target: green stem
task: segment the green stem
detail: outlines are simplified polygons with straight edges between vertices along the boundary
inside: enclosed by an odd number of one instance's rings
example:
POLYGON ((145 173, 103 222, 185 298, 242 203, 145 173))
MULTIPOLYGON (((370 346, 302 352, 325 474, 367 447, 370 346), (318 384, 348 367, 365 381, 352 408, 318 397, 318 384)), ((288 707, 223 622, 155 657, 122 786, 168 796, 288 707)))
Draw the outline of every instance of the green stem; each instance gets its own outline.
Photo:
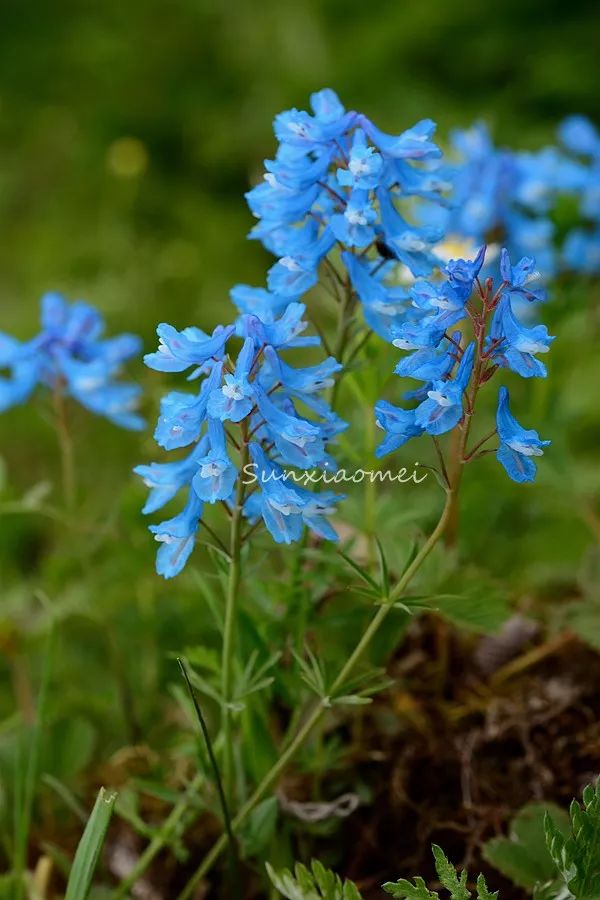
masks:
POLYGON ((197 716, 208 757, 221 808, 225 830, 229 842, 231 874, 231 885, 235 896, 240 896, 240 883, 237 856, 237 848, 231 825, 231 819, 218 766, 206 722, 183 660, 178 658, 179 665, 187 686, 189 694, 197 716))
MULTIPOLYGON (((239 590, 241 574, 242 518, 242 509, 244 501, 245 485, 241 477, 237 483, 236 497, 230 524, 230 542, 229 546, 230 564, 227 588, 222 651, 221 685, 223 752, 223 782, 225 798, 228 808, 232 808, 234 796, 234 771, 232 709, 234 681, 233 672, 235 636, 239 590)), ((248 460, 247 437, 244 434, 239 471, 243 471, 248 460)))
MULTIPOLYGON (((340 304, 335 339, 332 348, 333 356, 338 362, 343 364, 349 336, 350 326, 354 309, 356 305, 356 296, 348 278, 345 286, 343 300, 340 304)), ((337 397, 340 381, 338 377, 331 390, 330 401, 331 408, 334 407, 337 397)))
POLYGON ((485 315, 476 326, 476 358, 463 424, 453 431, 451 452, 450 479, 451 502, 445 539, 446 546, 452 548, 456 543, 458 538, 459 518, 459 495, 465 461, 465 453, 478 392, 481 385, 481 378, 483 367, 485 328, 485 315))
MULTIPOLYGON (((226 807, 230 809, 233 795, 233 730, 232 726, 233 672, 236 614, 241 576, 242 511, 245 495, 243 480, 239 478, 230 524, 229 550, 231 558, 227 588, 223 638, 221 691, 222 695, 222 717, 221 728, 223 736, 223 791, 226 807)), ((125 879, 120 884, 114 894, 115 900, 125 897, 135 883, 147 869, 175 832, 189 808, 189 800, 198 790, 205 777, 199 773, 192 781, 160 829, 125 879)), ((240 455, 240 472, 248 460, 247 434, 244 434, 240 455)))
POLYGON ((75 464, 73 444, 68 423, 65 397, 59 385, 53 390, 56 429, 60 453, 63 495, 65 507, 71 513, 75 507, 77 491, 76 487, 75 464))
POLYGON ((153 839, 127 876, 116 889, 113 896, 115 900, 126 897, 133 886, 148 868, 156 856, 168 842, 177 829, 190 806, 190 799, 197 794, 205 779, 204 773, 198 773, 190 783, 153 839))
MULTIPOLYGON (((452 491, 448 491, 445 505, 437 525, 413 561, 408 567, 384 603, 380 605, 366 630, 329 689, 331 696, 335 697, 355 668, 388 615, 394 604, 401 596, 444 533, 452 503, 452 491)), ((263 779, 232 821, 232 830, 236 831, 276 781, 332 704, 330 697, 325 697, 316 704, 292 740, 279 757, 278 761, 263 779)), ((193 894, 195 887, 210 870, 228 844, 227 834, 223 834, 213 846, 176 900, 188 900, 193 894)))

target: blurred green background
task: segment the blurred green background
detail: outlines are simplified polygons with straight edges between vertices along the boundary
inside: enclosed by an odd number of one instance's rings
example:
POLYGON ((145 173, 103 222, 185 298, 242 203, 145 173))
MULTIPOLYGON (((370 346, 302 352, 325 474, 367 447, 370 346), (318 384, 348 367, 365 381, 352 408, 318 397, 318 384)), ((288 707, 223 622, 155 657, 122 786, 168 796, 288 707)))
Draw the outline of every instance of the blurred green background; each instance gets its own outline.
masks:
MULTIPOLYGON (((39 295, 55 289, 96 304, 107 316, 110 332, 129 330, 142 334, 149 350, 158 321, 209 327, 232 316, 227 290, 239 280, 261 285, 270 257, 245 235, 253 223, 242 194, 260 177, 262 160, 275 150, 270 124, 277 110, 307 104, 309 92, 328 85, 336 89, 347 106, 363 110, 386 130, 399 132, 423 116, 436 119, 442 144, 451 128, 484 116, 492 125, 498 142, 533 148, 551 140, 559 120, 568 113, 597 114, 599 6, 594 0, 488 0, 356 3, 348 0, 232 2, 129 0, 59 0, 54 4, 2 0, 0 22, 0 329, 25 339, 37 328, 39 295)), ((78 410, 73 419, 81 481, 81 525, 76 537, 45 515, 4 515, 0 518, 1 664, 9 689, 0 693, 0 712, 5 720, 0 759, 8 760, 16 691, 21 712, 30 708, 36 688, 40 645, 49 614, 38 591, 48 594, 54 614, 64 619, 53 677, 53 731, 46 744, 46 768, 66 780, 124 744, 145 739, 153 748, 177 740, 166 685, 177 678, 169 652, 216 638, 193 574, 185 574, 175 585, 162 583, 153 573, 153 545, 139 513, 143 491, 128 473, 136 462, 157 457, 150 433, 131 436, 78 410)), ((600 529, 598 514, 598 287, 583 281, 561 284, 547 312, 552 333, 558 334, 547 383, 515 387, 520 420, 553 440, 536 487, 525 491, 510 484, 491 458, 466 482, 463 552, 468 565, 484 565, 491 579, 502 579, 515 603, 533 592, 533 604, 578 593, 578 571, 600 529)), ((0 454, 4 461, 3 500, 14 501, 33 486, 57 481, 58 459, 43 400, 0 416, 0 454)), ((425 524, 440 501, 433 487, 403 495, 402 523, 392 529, 398 502, 379 503, 375 526, 398 543, 413 514, 425 524)), ((165 380, 138 365, 129 374, 145 383, 147 416, 153 420, 165 380)), ((397 354, 380 348, 377 380, 364 386, 368 399, 377 398, 397 354)), ((360 522, 360 504, 350 502, 348 515, 360 522)), ((355 428, 363 428, 367 411, 357 411, 355 428)), ((412 447, 401 460, 415 459, 412 447)))

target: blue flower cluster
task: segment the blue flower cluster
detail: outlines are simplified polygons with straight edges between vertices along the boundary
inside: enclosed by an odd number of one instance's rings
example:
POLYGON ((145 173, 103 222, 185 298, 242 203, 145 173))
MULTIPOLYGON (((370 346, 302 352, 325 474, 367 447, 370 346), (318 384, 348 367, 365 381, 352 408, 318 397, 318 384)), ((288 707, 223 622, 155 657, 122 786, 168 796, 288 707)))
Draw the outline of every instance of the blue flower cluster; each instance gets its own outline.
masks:
POLYGON ((69 303, 58 293, 49 293, 43 296, 41 303, 41 332, 30 341, 21 342, 8 335, 0 334, 0 367, 7 372, 0 380, 0 412, 27 401, 38 384, 75 399, 90 411, 107 418, 123 428, 139 430, 146 424, 136 411, 141 390, 137 385, 115 381, 124 363, 141 352, 141 340, 130 333, 103 340, 104 322, 99 312, 84 302, 69 303))
POLYGON ((471 129, 454 131, 451 136, 453 164, 448 164, 443 174, 452 185, 451 202, 447 208, 431 207, 419 209, 420 222, 443 229, 450 239, 470 240, 476 245, 487 241, 504 243, 517 258, 526 255, 535 257, 540 272, 547 278, 563 268, 591 273, 600 273, 600 136, 591 124, 580 116, 565 120, 559 131, 559 139, 569 153, 559 146, 548 146, 537 152, 519 152, 495 146, 485 123, 476 123, 471 129), (581 223, 567 238, 562 247, 558 246, 554 215, 558 202, 563 196, 579 199, 581 223))
POLYGON ((135 470, 151 490, 143 513, 150 514, 161 508, 181 490, 187 490, 187 502, 182 512, 150 529, 161 544, 157 557, 157 572, 168 579, 182 571, 193 549, 205 503, 224 502, 230 509, 243 500, 243 513, 252 524, 261 519, 276 542, 285 544, 299 539, 305 526, 324 539, 336 540, 336 533, 326 518, 341 497, 330 492, 312 493, 288 478, 282 467, 336 469, 326 445, 347 427, 320 395, 333 384, 333 377, 341 366, 331 357, 316 365, 294 369, 280 355, 287 349, 319 345, 319 338, 302 335, 307 323, 303 321, 304 305, 291 302, 279 317, 271 312, 242 313, 231 326, 218 326, 210 336, 192 326, 181 331, 162 323, 157 330, 160 341, 158 351, 145 356, 145 363, 156 371, 174 373, 191 370, 187 380, 202 379, 196 393, 174 391, 163 397, 154 439, 166 450, 192 448, 186 457, 174 462, 138 466, 135 470), (235 362, 228 353, 231 340, 243 341, 235 362), (238 494, 240 482, 251 489, 238 494))
POLYGON ((578 157, 581 175, 576 189, 582 221, 581 226, 574 229, 567 235, 564 247, 564 259, 568 268, 594 275, 600 274, 600 133, 586 118, 574 115, 563 122, 559 131, 559 136, 566 150, 578 157))
MULTIPOLYGON (((509 369, 525 378, 546 376, 546 368, 538 356, 547 352, 553 339, 544 325, 525 326, 519 319, 513 307, 515 301, 535 303, 545 299, 544 291, 532 285, 538 275, 533 259, 525 257, 513 266, 507 251, 502 250, 500 265, 502 282, 494 293, 491 278, 482 285, 479 276, 485 261, 485 245, 472 261, 451 260, 446 267, 444 281, 416 281, 410 292, 413 304, 412 314, 394 331, 392 343, 401 349, 413 351, 396 366, 396 374, 423 382, 422 386, 406 396, 418 402, 415 408, 399 408, 386 401, 379 401, 375 408, 377 424, 387 435, 376 451, 380 457, 400 447, 411 438, 425 433, 436 437, 466 423, 472 415, 478 390, 501 368, 509 369), (465 327, 469 322, 475 338, 467 343, 463 340, 465 327)), ((539 440, 536 432, 523 429, 510 414, 508 391, 501 387, 497 417, 497 430, 500 440, 497 457, 513 481, 531 481, 537 471, 532 457, 541 454, 546 442, 539 440)))
MULTIPOLYGON (((389 327, 406 305, 407 295, 402 287, 385 285, 385 276, 401 262, 415 276, 427 276, 438 261, 431 248, 443 237, 439 227, 419 227, 405 218, 410 210, 402 208, 417 198, 439 202, 450 185, 436 174, 435 165, 442 153, 432 140, 436 125, 430 120, 423 120, 397 137, 380 131, 365 115, 345 109, 334 91, 327 89, 311 95, 312 113, 293 109, 276 116, 274 127, 279 146, 274 160, 266 160, 264 181, 246 194, 251 211, 259 221, 249 236, 259 241, 279 259, 268 272, 268 291, 241 286, 245 304, 276 309, 302 296, 318 282, 320 264, 336 246, 355 290, 363 304, 365 319, 375 331, 387 338, 389 327)), ((329 260, 334 279, 343 280, 329 260)))

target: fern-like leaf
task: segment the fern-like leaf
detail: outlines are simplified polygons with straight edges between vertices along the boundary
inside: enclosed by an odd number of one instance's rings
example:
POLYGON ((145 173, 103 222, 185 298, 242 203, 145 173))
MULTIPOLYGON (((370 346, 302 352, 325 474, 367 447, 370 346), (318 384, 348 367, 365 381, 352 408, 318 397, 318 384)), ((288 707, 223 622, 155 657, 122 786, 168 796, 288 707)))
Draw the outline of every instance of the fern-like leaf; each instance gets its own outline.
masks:
POLYGON ((404 879, 401 879, 394 883, 388 882, 383 885, 383 890, 390 894, 398 900, 439 900, 439 895, 429 890, 421 877, 414 878, 414 884, 404 879))
POLYGON ((481 873, 478 877, 476 884, 477 888, 477 900, 498 900, 498 892, 490 892, 487 886, 484 876, 481 873))
POLYGON ((361 895, 353 882, 345 881, 317 861, 312 861, 310 869, 301 864, 296 864, 293 874, 288 868, 277 872, 267 862, 266 866, 269 877, 273 885, 282 895, 290 900, 361 900, 361 895))
MULTIPOLYGON (((470 900, 472 894, 466 887, 468 876, 465 870, 458 876, 456 869, 447 858, 439 846, 433 845, 432 849, 434 855, 437 873, 441 884, 450 893, 450 900, 470 900)), ((384 890, 398 900, 441 900, 440 895, 428 889, 424 880, 417 876, 412 883, 402 878, 394 883, 389 882, 383 885, 384 890)), ((489 892, 484 877, 480 874, 476 882, 477 892, 477 900, 498 900, 498 892, 489 892)))
POLYGON ((546 838, 548 849, 571 895, 578 900, 597 900, 600 896, 600 778, 595 786, 589 785, 583 791, 583 806, 574 800, 570 809, 572 833, 566 839, 548 814, 545 820, 546 838))
POLYGON ((432 848, 435 861, 436 870, 441 884, 450 892, 451 900, 470 900, 471 894, 466 888, 467 872, 463 870, 459 878, 455 867, 449 861, 440 847, 434 844, 432 848))

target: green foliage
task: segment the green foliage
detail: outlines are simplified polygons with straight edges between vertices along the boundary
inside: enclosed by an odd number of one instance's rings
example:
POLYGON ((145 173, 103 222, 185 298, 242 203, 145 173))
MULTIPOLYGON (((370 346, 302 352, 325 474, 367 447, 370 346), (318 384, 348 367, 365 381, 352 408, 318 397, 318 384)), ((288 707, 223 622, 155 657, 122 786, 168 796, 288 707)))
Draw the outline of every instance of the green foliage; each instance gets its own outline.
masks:
POLYGON ((545 816, 549 814, 562 835, 566 835, 569 825, 568 817, 564 811, 552 804, 535 803, 525 806, 513 820, 510 826, 508 837, 497 837, 488 841, 484 848, 484 858, 515 884, 531 891, 537 884, 551 881, 556 876, 556 868, 546 844, 544 822, 545 816))
MULTIPOLYGON (((481 116, 494 120, 502 144, 540 146, 564 113, 596 111, 596 17, 591 2, 545 9, 542 30, 537 4, 510 2, 443 4, 436 0, 372 7, 311 0, 294 4, 176 0, 166 8, 138 0, 54 6, 34 0, 26 17, 18 0, 5 0, 0 35, 0 272, 0 329, 24 338, 33 332, 41 292, 54 288, 88 298, 106 314, 112 331, 135 330, 153 347, 156 322, 213 327, 230 308, 226 294, 234 281, 262 284, 268 259, 256 241, 245 241, 253 220, 241 199, 274 147, 269 125, 276 110, 305 103, 309 92, 330 83, 352 108, 362 108, 385 128, 396 133, 426 115, 438 120, 442 143, 451 127, 481 116)), ((144 845, 162 836, 172 870, 196 840, 188 825, 207 810, 218 811, 215 792, 204 773, 188 783, 179 776, 198 764, 191 706, 180 685, 175 656, 188 658, 218 755, 223 558, 199 547, 194 568, 168 586, 153 575, 153 550, 140 509, 144 492, 128 473, 155 450, 150 436, 130 435, 76 411, 72 418, 82 502, 74 521, 59 508, 57 453, 43 403, 1 414, 0 486, 2 607, 0 614, 0 870, 16 869, 0 881, 12 899, 25 889, 27 864, 51 843, 57 861, 104 770, 142 743, 152 750, 139 778, 120 762, 119 814, 144 845), (59 642, 47 691, 44 645, 53 625, 59 642), (28 726, 27 689, 38 698, 36 719, 28 726), (41 603, 40 587, 53 599, 41 603)), ((359 720, 370 697, 390 684, 383 668, 421 609, 436 609, 462 632, 495 631, 518 598, 530 597, 543 626, 568 595, 566 623, 591 645, 600 647, 597 578, 570 604, 574 576, 592 539, 589 527, 600 491, 597 457, 598 293, 591 281, 558 285, 548 306, 560 338, 551 357, 552 374, 527 401, 553 443, 535 488, 523 490, 508 483, 492 458, 463 480, 460 568, 449 552, 433 555, 362 661, 363 669, 330 698, 334 723, 359 720)), ((242 729, 236 759, 241 804, 278 757, 289 736, 279 726, 301 722, 309 704, 329 696, 329 687, 371 614, 412 560, 438 510, 441 493, 431 477, 420 487, 352 491, 344 511, 346 564, 332 548, 282 549, 259 542, 246 564, 233 704, 242 729)), ((340 440, 342 459, 364 466, 376 443, 371 404, 386 392, 397 403, 396 349, 372 340, 363 369, 358 359, 339 401, 353 427, 340 440)), ((315 741, 300 759, 303 774, 320 787, 325 780, 357 781, 354 753, 342 752, 334 729, 315 741)), ((274 842, 283 860, 294 850, 271 796, 259 805, 239 834, 245 854, 261 857, 274 842)), ((130 374, 144 386, 148 417, 153 419, 164 384, 133 362, 130 374)), ((332 329, 326 296, 315 290, 308 301, 327 336, 332 329)), ((397 465, 412 465, 414 450, 398 451, 397 465)), ((417 452, 424 465, 436 462, 423 441, 417 452)), ((307 828, 299 838, 317 852, 307 828)), ((220 518, 208 520, 224 538, 220 518)))
POLYGON ((259 803, 249 816, 247 821, 241 831, 240 838, 244 857, 256 858, 265 852, 273 838, 277 824, 279 803, 276 797, 269 797, 259 803))
POLYGON ((65 900, 87 900, 94 874, 104 841, 116 799, 116 794, 107 794, 104 788, 101 788, 90 816, 78 846, 69 877, 65 896, 65 900))
MULTIPOLYGON (((449 894, 449 900, 469 900, 474 897, 478 900, 497 900, 498 894, 489 892, 483 875, 478 876, 475 895, 467 888, 468 874, 464 869, 459 876, 456 869, 447 858, 439 846, 433 845, 432 849, 439 881, 449 894)), ((394 883, 387 883, 382 886, 384 890, 398 900, 441 900, 440 894, 429 890, 424 880, 420 877, 416 877, 413 882, 402 879, 394 883)))
POLYGON ((546 815, 545 823, 547 844, 551 856, 571 896, 579 900, 596 900, 600 895, 600 778, 594 786, 588 785, 583 792, 583 806, 573 799, 570 810, 572 833, 566 837, 550 814, 546 815))
POLYGON ((267 863, 267 870, 272 883, 282 896, 292 900, 361 900, 361 896, 353 881, 343 881, 315 859, 311 864, 310 869, 301 864, 296 864, 293 873, 287 869, 277 872, 267 863))

